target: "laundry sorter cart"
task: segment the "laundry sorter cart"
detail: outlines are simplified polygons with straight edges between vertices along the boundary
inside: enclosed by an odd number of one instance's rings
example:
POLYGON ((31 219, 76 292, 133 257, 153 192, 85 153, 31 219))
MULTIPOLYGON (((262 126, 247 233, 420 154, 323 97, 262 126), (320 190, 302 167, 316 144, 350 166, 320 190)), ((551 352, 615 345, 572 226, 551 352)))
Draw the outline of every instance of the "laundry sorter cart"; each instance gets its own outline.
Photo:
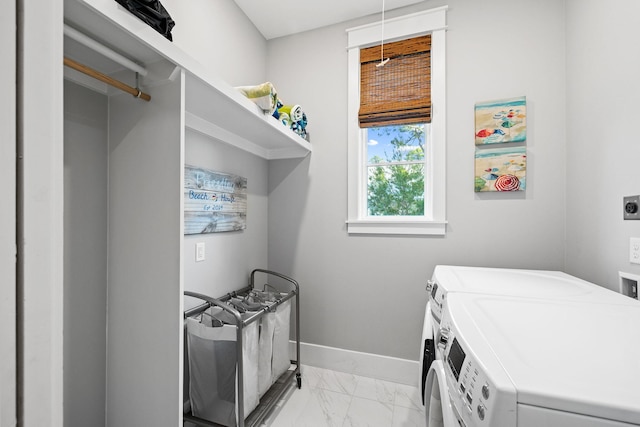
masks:
POLYGON ((295 376, 297 387, 301 389, 299 306, 299 285, 294 279, 270 270, 254 269, 251 273, 248 287, 216 298, 185 290, 184 295, 202 300, 203 304, 185 311, 185 349, 189 347, 189 353, 185 357, 185 367, 189 369, 189 375, 185 374, 185 382, 189 379, 189 389, 201 398, 190 395, 189 406, 184 415, 184 422, 202 426, 235 426, 240 427, 260 425, 281 398, 294 383, 295 376), (291 288, 285 292, 277 286, 265 284, 262 291, 255 288, 256 273, 279 278, 291 288), (291 360, 289 354, 291 303, 295 296, 295 324, 296 360, 291 360), (265 303, 258 308, 251 306, 243 313, 243 301, 265 299, 265 303), (195 346, 203 336, 205 345, 195 346), (218 322, 217 318, 225 318, 224 325, 218 322), (210 317, 208 326, 203 320, 210 317), (216 415, 205 417, 207 413, 216 415))

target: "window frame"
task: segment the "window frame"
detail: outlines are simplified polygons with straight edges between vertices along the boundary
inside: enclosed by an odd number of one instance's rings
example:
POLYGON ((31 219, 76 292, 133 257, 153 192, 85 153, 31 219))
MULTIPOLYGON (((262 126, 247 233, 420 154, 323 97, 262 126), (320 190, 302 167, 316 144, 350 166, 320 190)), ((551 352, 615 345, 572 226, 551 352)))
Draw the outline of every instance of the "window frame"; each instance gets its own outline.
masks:
POLYGON ((360 129, 358 122, 358 114, 360 98, 360 49, 381 43, 382 30, 380 22, 348 29, 348 209, 347 230, 349 234, 445 235, 447 223, 445 213, 446 205, 446 77, 445 36, 447 7, 446 6, 386 20, 384 24, 385 41, 391 42, 427 34, 431 34, 431 85, 432 113, 430 128, 430 134, 427 138, 425 157, 425 216, 368 216, 367 211, 367 186, 366 129, 360 129))

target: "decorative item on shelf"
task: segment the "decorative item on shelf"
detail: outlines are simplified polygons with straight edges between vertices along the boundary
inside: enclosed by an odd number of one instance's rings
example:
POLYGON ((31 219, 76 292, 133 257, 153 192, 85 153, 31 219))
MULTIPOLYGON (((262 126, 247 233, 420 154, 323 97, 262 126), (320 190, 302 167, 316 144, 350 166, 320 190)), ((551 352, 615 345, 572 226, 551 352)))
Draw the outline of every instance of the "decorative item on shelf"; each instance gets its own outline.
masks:
POLYGON ((307 122, 307 118, 306 113, 302 112, 302 114, 300 120, 296 121, 297 122, 292 123, 291 128, 295 133, 299 135, 303 138, 307 140, 308 140, 308 135, 306 129, 307 122))
POLYGON ((288 114, 283 112, 281 114, 280 112, 278 118, 282 123, 283 125, 290 128, 291 126, 291 120, 288 114))
POLYGON ((169 40, 173 42, 171 32, 175 25, 175 21, 171 17, 159 0, 114 0, 119 4, 124 7, 137 17, 169 40))
POLYGON ((235 88, 252 101, 263 111, 270 114, 274 113, 277 109, 278 100, 277 95, 277 91, 271 82, 266 82, 261 84, 253 86, 239 86, 235 88))
POLYGON ((300 105, 283 105, 283 106, 279 108, 279 112, 282 113, 287 113, 290 118, 292 122, 297 122, 302 119, 302 115, 303 113, 302 109, 300 105))
POLYGON ((276 119, 280 119, 280 110, 283 106, 282 102, 278 99, 276 101, 276 107, 274 111, 273 112, 272 116, 276 118, 276 119))
POLYGON ((284 105, 282 101, 278 99, 276 111, 274 111, 273 116, 274 117, 282 122, 285 126, 289 127, 292 131, 306 140, 309 141, 308 134, 306 129, 307 123, 307 117, 301 106, 296 104, 294 105, 284 105))
POLYGON ((475 192, 501 192, 524 191, 526 187, 526 135, 526 96, 514 98, 475 104, 475 180, 474 184, 475 192), (500 144, 500 148, 496 148, 495 144, 500 144))

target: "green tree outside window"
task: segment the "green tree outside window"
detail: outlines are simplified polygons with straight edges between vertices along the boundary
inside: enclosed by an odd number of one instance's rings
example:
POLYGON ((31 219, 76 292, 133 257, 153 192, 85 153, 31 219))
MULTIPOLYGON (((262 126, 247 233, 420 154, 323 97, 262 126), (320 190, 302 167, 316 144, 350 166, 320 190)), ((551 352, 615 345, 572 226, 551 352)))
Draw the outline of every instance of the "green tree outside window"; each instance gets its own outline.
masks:
POLYGON ((420 124, 389 126, 369 128, 367 135, 369 143, 368 148, 368 176, 367 207, 369 216, 424 216, 425 138, 425 124, 420 124))

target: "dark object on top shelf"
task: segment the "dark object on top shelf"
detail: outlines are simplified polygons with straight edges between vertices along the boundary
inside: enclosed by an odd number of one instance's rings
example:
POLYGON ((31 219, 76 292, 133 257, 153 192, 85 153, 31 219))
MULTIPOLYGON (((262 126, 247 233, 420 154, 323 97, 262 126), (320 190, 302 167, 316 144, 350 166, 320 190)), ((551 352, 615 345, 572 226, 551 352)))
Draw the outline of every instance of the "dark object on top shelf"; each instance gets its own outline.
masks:
POLYGON ((129 10, 133 14, 150 26, 169 40, 172 41, 171 31, 175 24, 175 23, 167 11, 163 6, 159 0, 116 0, 116 2, 129 10))

